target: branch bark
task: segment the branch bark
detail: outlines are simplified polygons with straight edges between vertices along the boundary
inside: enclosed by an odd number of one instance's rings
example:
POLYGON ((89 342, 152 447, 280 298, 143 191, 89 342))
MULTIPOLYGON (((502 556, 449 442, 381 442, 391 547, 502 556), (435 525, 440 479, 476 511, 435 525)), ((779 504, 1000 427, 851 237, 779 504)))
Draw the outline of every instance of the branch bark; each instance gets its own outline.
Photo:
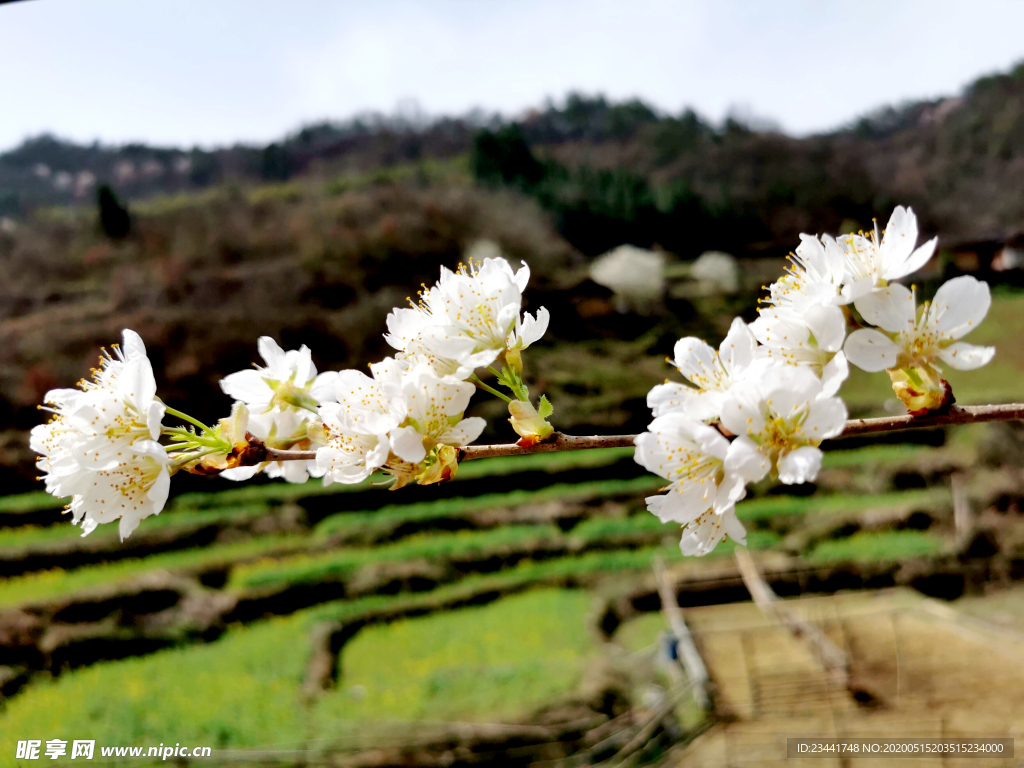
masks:
MULTIPOLYGON (((996 421, 1024 420, 1024 403, 954 407, 940 413, 918 416, 909 415, 848 420, 843 431, 836 439, 906 430, 996 421)), ((516 444, 473 445, 461 449, 460 461, 475 459, 588 449, 632 446, 637 435, 573 436, 557 432, 548 441, 522 448, 516 444)), ((299 451, 279 450, 267 448, 266 461, 311 460, 316 458, 316 451, 299 451)))

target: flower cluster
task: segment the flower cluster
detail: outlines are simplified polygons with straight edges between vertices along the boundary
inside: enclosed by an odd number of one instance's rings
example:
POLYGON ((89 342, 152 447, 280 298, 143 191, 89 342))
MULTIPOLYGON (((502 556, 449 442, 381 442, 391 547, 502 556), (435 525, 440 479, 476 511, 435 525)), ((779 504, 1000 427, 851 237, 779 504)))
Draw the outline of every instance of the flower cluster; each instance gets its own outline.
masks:
POLYGON ((554 432, 547 419, 553 409, 543 396, 535 408, 523 379, 523 351, 545 334, 550 316, 543 307, 533 315, 522 313, 523 292, 530 277, 525 263, 517 272, 498 253, 452 271, 442 268, 439 282, 421 293, 419 302, 389 313, 385 338, 397 354, 370 366, 370 377, 356 370, 318 373, 307 346, 285 352, 271 337, 260 337, 257 347, 265 365, 231 374, 220 381, 222 390, 234 400, 231 415, 211 427, 159 401, 154 376, 142 339, 134 331, 124 331, 124 345, 103 356, 100 367, 78 389, 50 391, 44 401, 53 418, 32 430, 31 440, 48 491, 59 497, 72 497, 68 509, 87 535, 100 523, 119 519, 121 538, 128 536, 144 518, 160 512, 167 500, 171 475, 181 470, 245 481, 260 472, 297 483, 321 476, 325 484, 360 482, 379 469, 392 476, 391 487, 442 482, 456 475, 460 448, 476 440, 486 425, 483 419, 463 415, 476 388, 485 389, 508 403, 511 423, 525 446, 547 438, 554 432), (475 372, 484 366, 495 375, 495 384, 509 388, 511 398, 480 379, 475 372), (164 426, 167 414, 183 420, 187 426, 164 426))
POLYGON ((746 486, 770 474, 786 485, 814 481, 822 463, 821 441, 841 434, 848 411, 837 393, 849 372, 848 361, 867 371, 887 371, 899 398, 914 415, 949 407, 953 397, 939 363, 964 370, 980 367, 991 359, 995 350, 958 341, 984 318, 990 305, 988 285, 971 277, 957 277, 941 286, 932 302, 918 306, 914 290, 893 282, 923 268, 935 251, 936 239, 917 247, 918 225, 912 210, 897 207, 885 231, 839 237, 803 235, 785 275, 770 286, 757 318, 748 325, 737 317, 717 351, 698 338, 685 338, 676 343, 673 363, 688 383, 667 382, 652 389, 647 399, 654 418, 647 431, 636 438, 636 461, 670 482, 664 494, 647 498, 648 509, 662 520, 683 525, 681 547, 685 554, 706 555, 726 536, 744 544, 745 532, 735 513, 735 503, 746 495, 746 486))
POLYGON ((133 331, 124 331, 123 346, 114 346, 112 355, 105 353, 90 380, 80 381, 78 389, 55 389, 46 394, 44 409, 53 413, 50 421, 31 430, 30 445, 41 456, 37 463, 49 492, 58 497, 72 497, 68 510, 87 536, 100 523, 118 520, 121 539, 127 537, 143 519, 161 510, 168 496, 170 463, 165 448, 158 443, 166 408, 156 397, 156 386, 152 368, 141 338, 133 331))
POLYGON ((333 397, 319 404, 317 467, 326 482, 355 483, 379 469, 393 476, 392 489, 411 483, 431 484, 452 478, 458 468, 458 449, 476 440, 486 425, 482 418, 462 416, 478 386, 500 397, 509 404, 512 425, 526 442, 544 439, 554 431, 545 420, 551 409, 542 397, 541 406, 546 418, 539 418, 522 378, 522 352, 545 333, 550 316, 543 307, 534 316, 522 313, 522 296, 530 275, 525 263, 517 272, 501 256, 471 262, 454 272, 442 267, 439 282, 421 291, 418 301, 388 314, 386 340, 397 354, 369 367, 371 376, 352 370, 339 373, 333 397), (504 395, 477 377, 476 370, 486 367, 496 375, 498 384, 508 387, 514 397, 504 395), (501 372, 491 367, 501 358, 501 372))

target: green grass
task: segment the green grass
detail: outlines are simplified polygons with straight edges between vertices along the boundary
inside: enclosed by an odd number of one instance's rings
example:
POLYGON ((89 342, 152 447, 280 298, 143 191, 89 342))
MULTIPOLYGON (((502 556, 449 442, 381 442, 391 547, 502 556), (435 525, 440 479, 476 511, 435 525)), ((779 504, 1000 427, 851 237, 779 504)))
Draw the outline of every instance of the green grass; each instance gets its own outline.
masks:
POLYGON ((33 686, 9 702, 0 716, 0 765, 15 765, 15 741, 20 738, 85 738, 97 740, 96 759, 101 745, 156 745, 162 742, 209 746, 214 748, 253 747, 299 741, 305 736, 304 723, 306 713, 296 695, 305 672, 308 643, 305 621, 299 617, 272 620, 253 627, 233 629, 217 643, 159 652, 150 656, 94 665, 33 686))
POLYGON ((658 642, 661 634, 668 629, 664 618, 660 612, 648 612, 635 617, 624 623, 616 630, 613 640, 631 652, 641 651, 658 642))
POLYGON ((742 520, 752 520, 769 519, 780 515, 854 513, 863 510, 896 507, 904 508, 908 506, 924 509, 931 509, 949 501, 949 490, 942 488, 930 488, 921 490, 899 491, 876 494, 825 494, 806 497, 772 496, 740 502, 737 506, 737 516, 742 520))
POLYGON ((458 497, 422 502, 389 505, 375 511, 337 513, 321 521, 315 529, 317 534, 327 536, 339 532, 362 529, 369 525, 391 525, 395 523, 451 517, 476 511, 540 503, 557 500, 578 501, 601 497, 649 492, 664 484, 662 479, 649 476, 624 480, 618 479, 572 484, 555 484, 536 491, 524 491, 518 490, 497 494, 488 494, 472 497, 458 497))
POLYGON ((346 722, 386 719, 496 719, 516 717, 575 687, 593 643, 583 626, 591 599, 586 592, 547 589, 509 597, 487 606, 459 610, 365 629, 342 652, 343 679, 339 690, 323 696, 312 709, 299 695, 308 654, 308 629, 314 616, 308 612, 232 630, 212 644, 164 651, 146 657, 99 664, 35 685, 11 701, 0 717, 0 765, 13 764, 15 740, 41 732, 48 738, 95 738, 99 744, 156 744, 169 741, 223 748, 300 747, 304 739, 342 736, 346 722), (353 685, 364 686, 366 696, 358 701, 351 694, 353 685))
MULTIPOLYGON (((221 523, 257 517, 267 512, 267 506, 254 504, 231 507, 222 507, 206 510, 165 510, 162 514, 148 518, 141 524, 135 535, 142 533, 170 528, 190 529, 200 525, 221 523)), ((71 524, 68 516, 65 523, 53 526, 24 526, 0 528, 0 551, 81 538, 81 529, 71 524)), ((116 525, 102 525, 85 539, 91 544, 98 540, 109 541, 113 547, 120 541, 116 525)))
MULTIPOLYGON (((372 485, 386 479, 385 475, 378 473, 363 482, 351 485, 336 484, 325 486, 318 480, 311 480, 301 484, 292 484, 281 482, 244 486, 213 492, 194 492, 177 496, 169 506, 174 509, 190 509, 258 503, 281 503, 315 496, 370 491, 382 504, 388 497, 382 494, 381 489, 372 485)), ((632 455, 633 448, 611 448, 548 454, 532 454, 516 457, 503 457, 475 460, 461 464, 453 483, 485 477, 503 477, 520 473, 540 471, 552 474, 571 469, 597 469, 612 465, 632 455)))
POLYGON ((0 512, 8 513, 13 512, 30 512, 51 509, 60 510, 70 501, 70 497, 64 498, 56 498, 44 491, 34 491, 28 493, 11 495, 0 498, 0 512))
POLYGON ((504 545, 522 545, 530 541, 557 540, 563 535, 555 526, 534 525, 530 526, 511 526, 482 531, 465 531, 448 534, 420 534, 396 543, 377 547, 346 549, 316 554, 306 554, 240 565, 232 571, 229 586, 236 588, 258 587, 276 584, 308 583, 343 578, 361 566, 366 564, 424 559, 438 559, 493 550, 504 545))
MULTIPOLYGON (((343 579, 362 566, 374 563, 408 561, 420 559, 433 560, 491 552, 506 546, 521 547, 543 542, 558 543, 579 540, 589 543, 638 532, 653 533, 664 532, 665 536, 677 536, 677 527, 661 524, 654 516, 640 515, 616 520, 602 519, 582 523, 567 536, 554 526, 540 525, 507 526, 483 531, 464 531, 448 534, 420 534, 392 544, 371 548, 352 548, 316 554, 304 554, 240 565, 232 571, 228 586, 235 588, 250 588, 281 584, 314 583, 325 580, 343 579)), ((768 536, 773 544, 778 536, 770 532, 751 532, 756 541, 768 536)), ((730 541, 718 546, 724 552, 729 551, 730 541)))
MULTIPOLYGON (((608 448, 561 452, 548 454, 535 454, 474 460, 461 464, 455 481, 488 477, 504 476, 529 471, 537 471, 553 474, 572 469, 584 469, 605 467, 633 457, 634 450, 631 446, 624 448, 608 448)), ((638 464, 637 471, 642 471, 638 464)))
POLYGON ((214 563, 258 556, 273 549, 302 546, 303 538, 292 536, 271 536, 228 544, 159 554, 139 559, 130 559, 84 567, 69 571, 54 569, 0 579, 0 606, 9 606, 41 601, 91 588, 120 582, 157 569, 173 570, 199 567, 214 563))
POLYGON ((904 465, 910 460, 918 457, 927 451, 936 449, 914 444, 895 444, 889 445, 866 446, 862 448, 846 450, 832 450, 825 453, 822 467, 828 469, 853 468, 868 468, 880 465, 904 465))
POLYGON ((508 597, 486 606, 467 608, 366 628, 341 652, 341 688, 320 700, 316 709, 317 723, 328 733, 342 721, 395 719, 408 720, 472 720, 495 721, 515 719, 573 689, 578 683, 587 656, 596 650, 584 624, 592 601, 589 594, 581 591, 542 589, 508 597), (358 690, 362 698, 351 695, 358 690))
POLYGON ((912 530, 892 530, 894 531, 861 532, 847 538, 824 541, 815 547, 807 556, 811 562, 900 560, 914 557, 932 555, 942 551, 942 542, 938 537, 927 532, 912 530))

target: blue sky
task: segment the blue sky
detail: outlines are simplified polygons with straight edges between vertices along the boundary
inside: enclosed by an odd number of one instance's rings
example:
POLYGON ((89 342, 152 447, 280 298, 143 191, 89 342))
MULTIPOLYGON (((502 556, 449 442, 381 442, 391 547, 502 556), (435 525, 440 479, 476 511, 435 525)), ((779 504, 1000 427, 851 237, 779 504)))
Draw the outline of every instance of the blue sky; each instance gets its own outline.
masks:
POLYGON ((804 2, 799 0, 676 2, 657 0, 373 0, 295 0, 271 2, 260 0, 38 0, 0 6, 0 150, 46 130, 77 140, 207 146, 275 139, 309 121, 343 118, 368 109, 389 112, 414 100, 426 114, 461 114, 476 106, 513 115, 575 89, 620 98, 637 95, 670 112, 689 106, 716 121, 733 109, 770 118, 795 135, 830 129, 882 104, 952 94, 981 74, 1004 70, 1024 57, 1024 3, 1017 0, 804 2))

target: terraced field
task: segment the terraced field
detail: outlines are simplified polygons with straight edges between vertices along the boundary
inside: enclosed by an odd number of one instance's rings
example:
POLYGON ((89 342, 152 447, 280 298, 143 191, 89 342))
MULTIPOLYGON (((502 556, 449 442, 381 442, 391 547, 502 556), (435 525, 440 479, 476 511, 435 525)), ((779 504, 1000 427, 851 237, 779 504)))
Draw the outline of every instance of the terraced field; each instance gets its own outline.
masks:
MULTIPOLYGON (((660 484, 633 463, 629 449, 469 462, 452 483, 424 493, 387 494, 370 487, 271 484, 180 496, 124 544, 102 530, 85 539, 61 520, 59 505, 39 493, 4 499, 0 505, 0 684, 4 696, 0 732, 8 738, 96 738, 99 744, 156 744, 169 738, 222 750, 274 750, 287 762, 400 742, 444 722, 505 723, 524 728, 557 728, 574 717, 614 719, 631 696, 606 668, 617 628, 659 607, 649 569, 656 556, 673 566, 683 607, 749 600, 726 543, 705 559, 682 559, 676 530, 645 512, 643 498, 660 484)), ((950 476, 976 465, 992 435, 983 427, 960 431, 942 447, 899 444, 831 451, 817 486, 796 489, 801 495, 775 495, 766 484, 739 506, 751 549, 761 551, 764 577, 781 594, 909 585, 938 596, 954 597, 995 579, 1016 579, 1016 535, 1002 536, 1010 549, 984 549, 1009 527, 998 508, 1017 502, 1019 477, 1004 466, 976 472, 967 487, 980 527, 968 537, 954 531, 950 476)), ((13 755, 13 744, 0 744, 0 765, 13 755)))

